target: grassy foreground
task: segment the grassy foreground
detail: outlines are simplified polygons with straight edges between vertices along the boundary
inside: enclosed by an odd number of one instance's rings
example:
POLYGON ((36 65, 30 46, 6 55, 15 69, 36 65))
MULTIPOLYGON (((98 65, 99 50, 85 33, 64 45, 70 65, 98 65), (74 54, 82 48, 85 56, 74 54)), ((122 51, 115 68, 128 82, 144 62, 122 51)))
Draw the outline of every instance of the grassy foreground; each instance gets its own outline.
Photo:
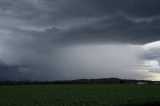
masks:
POLYGON ((150 104, 150 106, 154 106, 153 104, 155 103, 155 106, 158 106, 158 102, 160 102, 160 85, 107 85, 101 84, 97 85, 92 84, 94 85, 30 85, 4 86, 0 86, 0 106, 133 106, 146 106, 150 104))

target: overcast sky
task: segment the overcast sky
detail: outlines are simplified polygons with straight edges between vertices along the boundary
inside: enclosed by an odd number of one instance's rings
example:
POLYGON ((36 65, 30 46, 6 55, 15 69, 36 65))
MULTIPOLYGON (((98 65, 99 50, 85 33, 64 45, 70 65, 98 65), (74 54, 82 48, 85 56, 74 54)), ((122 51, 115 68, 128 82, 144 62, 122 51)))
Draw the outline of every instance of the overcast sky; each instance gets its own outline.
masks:
POLYGON ((137 79, 160 80, 160 4, 160 0, 0 0, 0 80, 61 80, 70 79, 93 78, 108 78, 113 77, 120 78, 137 79))

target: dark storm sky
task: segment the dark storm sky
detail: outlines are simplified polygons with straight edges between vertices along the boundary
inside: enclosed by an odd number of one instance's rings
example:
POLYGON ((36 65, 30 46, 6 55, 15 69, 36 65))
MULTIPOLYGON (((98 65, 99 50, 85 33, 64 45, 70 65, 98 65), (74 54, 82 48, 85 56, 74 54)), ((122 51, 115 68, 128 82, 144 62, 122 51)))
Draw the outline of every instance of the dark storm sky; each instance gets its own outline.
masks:
POLYGON ((135 67, 142 60, 155 60, 159 62, 160 53, 158 51, 157 46, 152 53, 150 49, 141 50, 149 43, 160 40, 160 0, 0 0, 0 60, 2 61, 0 67, 0 80, 48 80, 65 79, 88 78, 113 77, 118 77, 122 78, 125 76, 129 76, 126 78, 138 78, 145 79, 147 76, 137 73, 131 74, 124 75, 124 69, 131 70, 127 67, 135 67), (129 59, 131 64, 124 66, 123 66, 129 59), (126 61, 120 62, 119 59, 123 60, 123 55, 126 61), (103 67, 106 65, 113 66, 109 68, 103 67), (140 46, 131 50, 132 46, 136 46, 140 46), (116 64, 117 69, 112 68, 116 64), (120 63, 125 63, 121 65, 118 65, 120 63), (104 70, 102 71, 96 71, 98 70, 104 70))

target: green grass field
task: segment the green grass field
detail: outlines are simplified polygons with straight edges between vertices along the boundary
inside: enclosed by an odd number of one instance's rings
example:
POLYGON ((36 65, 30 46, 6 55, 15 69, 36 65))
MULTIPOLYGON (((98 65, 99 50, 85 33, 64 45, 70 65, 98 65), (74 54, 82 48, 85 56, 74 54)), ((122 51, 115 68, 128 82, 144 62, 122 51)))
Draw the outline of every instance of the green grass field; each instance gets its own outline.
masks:
POLYGON ((92 85, 30 85, 4 86, 0 86, 0 106, 131 106, 131 105, 135 106, 139 104, 144 104, 144 106, 148 106, 145 104, 152 104, 152 103, 160 101, 160 86, 158 85, 103 85, 94 84, 92 85))

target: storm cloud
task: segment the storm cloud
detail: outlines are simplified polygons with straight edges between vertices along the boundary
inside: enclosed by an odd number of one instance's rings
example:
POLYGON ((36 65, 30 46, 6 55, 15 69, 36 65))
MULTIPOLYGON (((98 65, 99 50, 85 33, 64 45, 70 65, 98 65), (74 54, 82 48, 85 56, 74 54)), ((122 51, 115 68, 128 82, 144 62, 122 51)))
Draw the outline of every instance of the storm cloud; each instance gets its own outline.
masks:
POLYGON ((115 0, 15 0, 17 1, 9 0, 0 0, 0 59, 4 64, 0 68, 0 79, 11 80, 57 80, 66 79, 89 78, 114 77, 127 78, 144 79, 150 74, 148 73, 144 75, 144 72, 139 72, 137 68, 146 66, 146 64, 141 65, 141 61, 155 60, 159 62, 160 53, 158 52, 159 48, 155 48, 153 51, 146 46, 149 43, 160 40, 160 12, 160 1, 158 0, 150 1, 152 0, 123 0, 119 1, 115 0))

